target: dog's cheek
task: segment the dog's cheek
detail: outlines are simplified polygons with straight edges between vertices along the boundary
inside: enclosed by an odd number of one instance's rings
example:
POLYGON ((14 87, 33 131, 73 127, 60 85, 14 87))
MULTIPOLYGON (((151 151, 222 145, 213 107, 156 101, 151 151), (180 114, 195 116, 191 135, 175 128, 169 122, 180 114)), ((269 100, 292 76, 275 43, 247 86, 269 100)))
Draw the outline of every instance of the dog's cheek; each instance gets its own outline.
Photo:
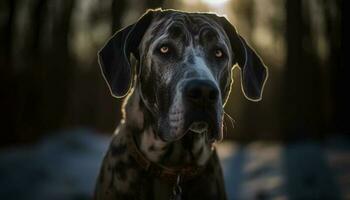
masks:
POLYGON ((156 87, 157 93, 157 98, 158 102, 157 103, 159 107, 159 112, 160 110, 161 114, 167 114, 169 111, 171 102, 170 102, 172 97, 171 96, 171 88, 170 88, 163 83, 162 82, 158 82, 156 87))
POLYGON ((148 74, 142 74, 140 82, 141 82, 141 89, 142 95, 144 99, 142 99, 148 102, 149 106, 153 106, 155 102, 155 97, 154 88, 155 82, 154 77, 151 76, 151 73, 146 73, 148 74))
POLYGON ((220 83, 220 88, 222 96, 223 103, 224 101, 225 103, 228 97, 229 97, 230 91, 231 86, 232 82, 230 70, 227 68, 225 68, 220 74, 220 79, 219 77, 220 83))

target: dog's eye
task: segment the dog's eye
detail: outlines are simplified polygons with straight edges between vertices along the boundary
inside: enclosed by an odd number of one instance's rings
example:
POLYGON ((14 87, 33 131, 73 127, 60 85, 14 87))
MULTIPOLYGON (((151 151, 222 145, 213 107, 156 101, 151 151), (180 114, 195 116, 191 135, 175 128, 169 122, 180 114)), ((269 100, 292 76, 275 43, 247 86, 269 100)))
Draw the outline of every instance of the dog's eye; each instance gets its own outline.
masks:
POLYGON ((222 58, 223 56, 223 54, 222 50, 218 49, 216 49, 215 52, 215 57, 218 58, 222 58))
POLYGON ((160 52, 163 54, 167 54, 169 51, 169 47, 167 46, 161 46, 160 48, 160 52))

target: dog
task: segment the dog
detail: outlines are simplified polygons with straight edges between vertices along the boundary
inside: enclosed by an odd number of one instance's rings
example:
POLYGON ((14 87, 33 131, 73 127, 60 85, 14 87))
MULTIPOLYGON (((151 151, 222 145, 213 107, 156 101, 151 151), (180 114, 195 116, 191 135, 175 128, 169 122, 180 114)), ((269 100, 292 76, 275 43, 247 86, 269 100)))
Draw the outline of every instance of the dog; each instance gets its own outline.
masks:
POLYGON ((131 199, 226 199, 226 195, 221 167, 215 149, 215 144, 223 139, 223 108, 228 98, 232 82, 232 69, 236 66, 240 67, 242 92, 251 101, 260 101, 268 73, 267 68, 259 56, 236 31, 233 25, 224 17, 211 13, 193 13, 174 10, 153 9, 148 11, 135 23, 115 33, 98 53, 98 59, 103 76, 113 97, 125 97, 122 109, 122 119, 113 136, 111 143, 103 161, 97 181, 94 196, 95 200, 131 199))

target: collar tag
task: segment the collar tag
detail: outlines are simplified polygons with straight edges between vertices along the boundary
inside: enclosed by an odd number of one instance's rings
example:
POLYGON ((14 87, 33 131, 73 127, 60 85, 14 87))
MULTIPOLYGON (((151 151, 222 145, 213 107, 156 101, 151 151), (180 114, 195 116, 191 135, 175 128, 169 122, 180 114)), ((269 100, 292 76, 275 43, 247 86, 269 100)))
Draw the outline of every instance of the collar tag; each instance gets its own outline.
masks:
POLYGON ((173 197, 172 195, 171 200, 181 200, 182 190, 182 189, 180 185, 180 175, 177 175, 177 179, 176 182, 173 187, 173 197))

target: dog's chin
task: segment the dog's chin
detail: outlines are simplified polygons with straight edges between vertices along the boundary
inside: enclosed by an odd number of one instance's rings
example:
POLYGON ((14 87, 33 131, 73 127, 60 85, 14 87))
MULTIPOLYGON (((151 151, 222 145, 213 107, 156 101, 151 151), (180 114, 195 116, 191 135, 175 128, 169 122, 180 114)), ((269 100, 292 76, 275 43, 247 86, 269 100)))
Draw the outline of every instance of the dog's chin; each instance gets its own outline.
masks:
POLYGON ((207 123, 203 121, 196 121, 194 122, 190 125, 189 130, 190 131, 194 133, 201 134, 206 134, 208 131, 209 127, 208 123, 207 123))
POLYGON ((158 129, 157 131, 159 136, 163 141, 168 142, 173 142, 179 140, 188 134, 196 134, 195 138, 206 138, 208 143, 213 143, 217 141, 222 139, 222 118, 220 114, 220 110, 216 109, 210 110, 195 110, 191 109, 184 112, 173 112, 167 117, 160 118, 158 129))
POLYGON ((189 125, 185 126, 176 126, 165 128, 163 128, 158 131, 159 135, 160 138, 164 141, 169 143, 177 141, 182 139, 186 136, 191 135, 190 138, 205 138, 206 142, 209 144, 215 143, 217 141, 221 140, 222 130, 222 125, 218 124, 209 124, 208 122, 202 121, 192 121, 194 122, 183 123, 189 125))
POLYGON ((216 142, 210 138, 210 131, 209 127, 210 127, 208 123, 203 121, 194 121, 196 122, 192 122, 188 129, 188 132, 185 134, 189 135, 190 134, 194 136, 192 137, 204 137, 207 143, 211 143, 216 142))

